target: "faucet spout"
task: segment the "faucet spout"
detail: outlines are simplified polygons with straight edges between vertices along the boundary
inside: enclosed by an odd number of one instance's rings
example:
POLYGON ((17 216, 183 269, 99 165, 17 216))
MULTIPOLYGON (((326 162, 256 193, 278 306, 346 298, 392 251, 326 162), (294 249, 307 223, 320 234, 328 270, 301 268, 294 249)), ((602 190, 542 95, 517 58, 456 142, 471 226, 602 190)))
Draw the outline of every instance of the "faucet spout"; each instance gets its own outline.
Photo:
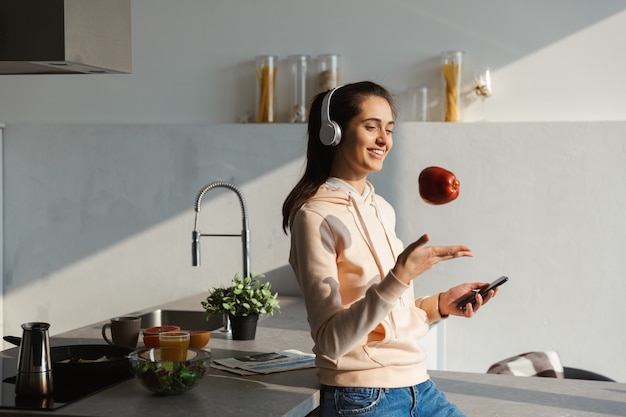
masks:
POLYGON ((248 213, 245 199, 240 189, 234 185, 221 181, 216 181, 204 186, 199 192, 196 198, 195 207, 195 216, 194 229, 192 232, 192 266, 199 266, 201 257, 200 244, 200 238, 207 236, 229 237, 232 236, 241 236, 242 242, 243 272, 243 277, 248 277, 250 273, 250 235, 248 213), (235 192, 239 200, 242 214, 242 230, 240 234, 202 234, 198 228, 198 221, 202 200, 207 192, 215 188, 221 188, 229 189, 235 192))

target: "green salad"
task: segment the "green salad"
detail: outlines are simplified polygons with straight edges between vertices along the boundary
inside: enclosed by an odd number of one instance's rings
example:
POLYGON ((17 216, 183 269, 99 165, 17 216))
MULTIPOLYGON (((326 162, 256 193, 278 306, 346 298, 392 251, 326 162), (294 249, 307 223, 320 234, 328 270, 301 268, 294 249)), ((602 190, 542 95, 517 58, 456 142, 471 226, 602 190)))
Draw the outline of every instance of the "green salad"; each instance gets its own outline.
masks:
POLYGON ((135 374, 147 388, 156 393, 163 394, 176 394, 184 392, 191 388, 204 376, 206 369, 203 361, 193 360, 182 362, 173 362, 167 361, 159 362, 139 361, 134 370, 135 374))

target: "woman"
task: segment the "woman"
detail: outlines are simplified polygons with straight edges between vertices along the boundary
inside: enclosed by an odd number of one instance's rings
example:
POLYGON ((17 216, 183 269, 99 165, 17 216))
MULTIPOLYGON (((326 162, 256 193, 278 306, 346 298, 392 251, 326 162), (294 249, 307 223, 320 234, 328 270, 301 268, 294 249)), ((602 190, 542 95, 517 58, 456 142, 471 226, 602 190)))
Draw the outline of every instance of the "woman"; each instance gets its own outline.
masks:
POLYGON ((395 233, 395 214, 391 205, 375 193, 366 175, 382 170, 384 160, 391 149, 395 114, 391 96, 383 87, 371 82, 359 82, 341 87, 319 95, 313 101, 308 124, 307 164, 303 176, 288 196, 283 205, 283 228, 291 232, 290 261, 305 300, 321 386, 321 416, 341 415, 378 416, 464 416, 430 380, 425 365, 425 355, 418 340, 428 331, 429 325, 450 315, 470 317, 496 293, 491 290, 483 299, 478 294, 475 305, 468 304, 463 312, 456 307, 455 300, 486 284, 481 282, 461 285, 436 295, 414 298, 412 280, 441 261, 473 255, 467 246, 424 246, 429 238, 425 234, 405 249, 395 233))

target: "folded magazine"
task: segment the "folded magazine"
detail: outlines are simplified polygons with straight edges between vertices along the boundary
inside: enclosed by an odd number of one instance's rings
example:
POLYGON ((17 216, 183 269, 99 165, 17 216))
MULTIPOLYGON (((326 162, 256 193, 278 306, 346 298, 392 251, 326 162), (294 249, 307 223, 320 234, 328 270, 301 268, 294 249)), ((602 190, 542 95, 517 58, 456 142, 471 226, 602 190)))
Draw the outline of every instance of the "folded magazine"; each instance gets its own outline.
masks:
POLYGON ((221 359, 214 359, 210 365, 214 368, 227 371, 243 375, 268 374, 278 372, 315 367, 315 354, 307 353, 292 349, 282 351, 256 354, 245 356, 221 359))

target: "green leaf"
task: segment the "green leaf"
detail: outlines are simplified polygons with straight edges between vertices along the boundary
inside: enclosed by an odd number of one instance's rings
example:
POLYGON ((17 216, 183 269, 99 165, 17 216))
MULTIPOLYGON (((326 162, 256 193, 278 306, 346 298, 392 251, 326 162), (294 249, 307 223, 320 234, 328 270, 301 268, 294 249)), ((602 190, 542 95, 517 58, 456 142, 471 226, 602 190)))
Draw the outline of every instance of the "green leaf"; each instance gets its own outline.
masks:
POLYGON ((206 311, 207 318, 215 314, 220 314, 229 313, 235 315, 246 315, 254 313, 265 314, 272 314, 275 312, 280 312, 280 307, 277 298, 279 293, 271 293, 271 282, 260 283, 259 279, 264 277, 263 275, 249 276, 242 278, 238 273, 235 274, 230 287, 213 288, 206 300, 202 301, 201 304, 206 311))

